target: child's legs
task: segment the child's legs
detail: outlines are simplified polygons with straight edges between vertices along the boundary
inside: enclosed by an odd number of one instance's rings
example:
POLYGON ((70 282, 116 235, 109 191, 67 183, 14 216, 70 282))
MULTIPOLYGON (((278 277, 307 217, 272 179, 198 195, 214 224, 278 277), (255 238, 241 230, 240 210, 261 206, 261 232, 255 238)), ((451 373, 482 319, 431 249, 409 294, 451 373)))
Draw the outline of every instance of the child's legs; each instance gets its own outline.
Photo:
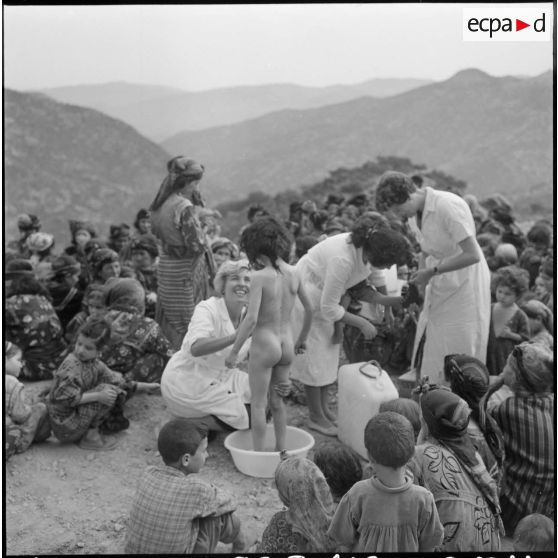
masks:
POLYGON ((251 393, 251 426, 254 451, 263 451, 264 442, 266 430, 266 413, 267 399, 271 376, 271 368, 264 368, 264 362, 255 355, 252 355, 249 363, 249 382, 251 393))
POLYGON ((308 408, 309 408, 309 420, 326 428, 332 426, 331 422, 328 418, 324 411, 322 391, 328 387, 326 386, 314 386, 304 385, 308 408))
POLYGON ((334 412, 330 409, 329 404, 330 397, 329 394, 329 386, 321 386, 320 391, 320 395, 322 403, 321 402, 323 412, 325 417, 331 421, 335 421, 336 418, 334 412))
POLYGON ((231 543, 235 541, 240 532, 241 524, 240 520, 233 511, 216 517, 207 517, 198 519, 199 529, 198 536, 193 551, 194 554, 202 554, 213 553, 216 547, 218 542, 231 543))
POLYGON ((286 438, 287 416, 285 403, 283 399, 272 387, 276 384, 281 384, 289 381, 289 377, 290 363, 286 365, 277 365, 272 369, 271 380, 271 389, 269 390, 270 398, 270 407, 272 412, 276 444, 275 447, 276 451, 286 450, 286 438))

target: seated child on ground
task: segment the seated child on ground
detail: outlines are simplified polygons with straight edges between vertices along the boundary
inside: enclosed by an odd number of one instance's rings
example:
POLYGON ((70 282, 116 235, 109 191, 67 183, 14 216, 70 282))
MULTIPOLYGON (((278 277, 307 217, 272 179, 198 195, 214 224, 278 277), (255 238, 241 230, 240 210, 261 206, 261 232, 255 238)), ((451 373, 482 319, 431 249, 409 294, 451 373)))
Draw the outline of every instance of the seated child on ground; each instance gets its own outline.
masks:
POLYGON ((234 512, 236 507, 227 493, 203 480, 198 474, 207 459, 207 432, 183 418, 177 418, 165 424, 158 435, 158 450, 165 465, 148 467, 140 479, 132 501, 125 546, 125 554, 213 553, 218 542, 232 543, 232 552, 246 551, 250 546, 241 526, 241 521, 234 512))
POLYGON ((110 339, 111 327, 101 318, 89 318, 79 331, 74 349, 64 360, 55 374, 47 404, 53 432, 61 442, 77 442, 82 449, 93 450, 106 450, 114 448, 118 441, 105 439, 99 432, 99 427, 108 417, 120 394, 125 393, 125 389, 143 391, 153 391, 159 388, 158 384, 135 382, 126 382, 121 374, 110 369, 98 359, 99 349, 110 339))
POLYGON ((261 542, 257 549, 258 553, 297 553, 333 551, 336 545, 326 533, 334 511, 334 505, 329 487, 320 469, 309 459, 292 456, 281 460, 275 472, 275 483, 280 500, 287 509, 280 511, 273 515, 263 533, 261 542))
POLYGON ((336 551, 371 552, 431 552, 442 543, 444 531, 439 518, 433 495, 426 489, 413 484, 413 479, 406 474, 406 465, 415 452, 414 432, 411 423, 399 413, 388 411, 377 414, 367 424, 364 435, 365 444, 374 472, 372 478, 357 482, 340 501, 328 532, 337 543, 336 551))
POLYGON ((527 271, 515 266, 508 266, 500 269, 494 274, 492 286, 495 291, 496 302, 492 304, 491 317, 487 354, 487 366, 491 375, 498 375, 502 371, 508 356, 516 345, 529 338, 529 323, 526 315, 518 306, 517 301, 522 294, 527 291, 529 278, 527 271))
POLYGON ((285 405, 281 395, 287 395, 289 391, 282 391, 282 386, 289 386, 289 370, 295 354, 303 351, 312 320, 311 305, 301 281, 295 272, 295 268, 287 263, 292 240, 286 228, 272 217, 266 217, 255 222, 243 231, 241 239, 241 248, 246 254, 250 263, 258 270, 252 273, 247 314, 237 330, 237 336, 230 353, 225 362, 229 368, 235 368, 239 350, 252 333, 252 341, 248 367, 251 396, 251 419, 253 446, 255 451, 263 451, 266 428, 266 407, 269 393, 275 433, 276 451, 286 450, 286 434, 287 418, 285 405), (297 295, 301 301, 305 310, 302 330, 295 344, 290 320, 297 295), (269 390, 271 384, 274 389, 269 390))
POLYGON ((536 552, 553 551, 555 547, 554 539, 555 535, 555 529, 554 522, 549 518, 541 514, 531 514, 521 519, 517 525, 513 535, 514 549, 517 552, 536 552))
POLYGON ((31 405, 25 399, 24 385, 18 379, 22 366, 22 352, 17 346, 8 341, 5 344, 5 454, 6 460, 15 453, 23 453, 34 442, 41 442, 47 439, 51 433, 46 406, 41 401, 31 405))
POLYGON ((322 472, 330 488, 333 497, 333 501, 337 504, 352 486, 363 478, 363 471, 360 456, 353 450, 349 447, 339 442, 327 440, 316 445, 313 458, 314 462, 322 472))

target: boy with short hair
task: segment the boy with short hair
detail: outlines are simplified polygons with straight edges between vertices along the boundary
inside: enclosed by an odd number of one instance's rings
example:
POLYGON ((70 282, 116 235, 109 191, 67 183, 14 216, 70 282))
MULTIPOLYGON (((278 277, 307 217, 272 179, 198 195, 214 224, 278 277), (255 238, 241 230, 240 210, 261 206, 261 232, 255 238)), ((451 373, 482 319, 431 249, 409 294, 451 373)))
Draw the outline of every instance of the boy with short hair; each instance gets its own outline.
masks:
POLYGON ((177 418, 164 425, 158 436, 158 450, 164 462, 163 466, 149 466, 140 480, 132 502, 124 553, 166 554, 175 553, 212 553, 219 541, 232 544, 232 553, 246 551, 249 547, 242 529, 240 519, 234 514, 235 506, 227 493, 203 480, 197 474, 203 466, 207 457, 207 431, 183 418, 177 418))

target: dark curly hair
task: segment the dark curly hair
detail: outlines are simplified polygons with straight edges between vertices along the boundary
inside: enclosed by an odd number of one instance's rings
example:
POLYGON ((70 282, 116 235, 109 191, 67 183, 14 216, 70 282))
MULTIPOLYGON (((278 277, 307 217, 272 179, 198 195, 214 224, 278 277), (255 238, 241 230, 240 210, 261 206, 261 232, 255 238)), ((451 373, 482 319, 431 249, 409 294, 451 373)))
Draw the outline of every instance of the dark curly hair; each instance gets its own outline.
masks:
POLYGON ((410 177, 403 173, 395 171, 387 171, 380 177, 375 194, 375 204, 377 209, 381 211, 387 211, 391 207, 395 205, 400 205, 404 203, 410 198, 410 194, 417 190, 417 186, 410 177))
POLYGON ((324 227, 329 218, 329 214, 324 210, 319 210, 310 214, 309 219, 316 230, 323 231, 324 227))
POLYGON ((240 248, 246 255, 249 261, 253 266, 259 256, 267 256, 271 261, 273 268, 278 269, 276 261, 279 257, 288 262, 293 241, 293 237, 283 224, 273 217, 269 216, 258 220, 247 227, 242 233, 240 241, 240 248))
POLYGON ((515 265, 509 265, 499 269, 493 274, 492 283, 492 290, 495 292, 498 286, 505 286, 512 290, 518 298, 529 289, 529 274, 526 270, 515 265))
POLYGON ((331 441, 324 441, 315 446, 313 459, 315 463, 322 472, 330 488, 332 494, 335 500, 340 500, 356 482, 362 480, 363 471, 360 457, 354 450, 342 444, 331 441))
POLYGON ((370 212, 356 220, 351 230, 351 241, 356 248, 361 248, 373 267, 380 268, 388 268, 395 264, 399 265, 408 264, 412 259, 412 253, 410 244, 406 237, 397 231, 391 229, 381 215, 370 212))
POLYGON ((82 335, 94 341, 95 345, 98 350, 109 342, 111 334, 111 327, 109 323, 102 318, 94 316, 87 319, 78 331, 78 335, 82 335))

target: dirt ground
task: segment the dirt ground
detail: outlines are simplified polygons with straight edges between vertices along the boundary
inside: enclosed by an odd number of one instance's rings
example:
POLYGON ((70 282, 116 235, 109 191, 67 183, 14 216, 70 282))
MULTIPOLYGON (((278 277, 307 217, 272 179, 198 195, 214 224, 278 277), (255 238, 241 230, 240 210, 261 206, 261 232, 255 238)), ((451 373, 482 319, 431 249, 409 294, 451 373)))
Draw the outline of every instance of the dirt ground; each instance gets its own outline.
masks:
MULTIPOLYGON (((129 429, 116 434, 119 443, 115 450, 107 452, 84 451, 74 444, 61 444, 52 436, 44 443, 32 446, 24 453, 15 455, 5 464, 5 550, 7 554, 109 554, 123 552, 128 510, 137 480, 147 466, 161 463, 156 444, 156 429, 169 417, 161 396, 140 393, 133 396, 126 404, 125 414, 131 421, 129 429)), ((222 444, 226 434, 219 434, 209 445, 209 458, 200 474, 205 479, 232 492, 239 502, 237 513, 249 530, 259 536, 274 513, 283 509, 271 479, 262 479, 245 476, 236 469, 229 453, 222 444)), ((289 425, 304 427, 307 412, 305 407, 288 401, 289 425)), ((31 399, 49 382, 26 384, 27 397, 31 399)), ((219 544, 216 550, 222 553, 230 552, 230 545, 219 544)), ((317 442, 326 437, 311 431, 317 442)))
MULTIPOLYGON (((84 451, 74 444, 61 444, 52 435, 44 444, 32 445, 26 453, 14 455, 5 465, 5 553, 10 555, 53 554, 123 554, 128 511, 138 478, 147 466, 161 463, 156 444, 156 432, 169 417, 161 395, 135 394, 126 404, 125 413, 131 423, 128 430, 115 434, 120 444, 113 450, 106 452, 84 451)), ((271 479, 262 479, 245 476, 236 469, 229 453, 222 444, 227 434, 219 434, 208 445, 209 458, 200 474, 206 480, 228 490, 235 495, 239 503, 237 513, 249 531, 260 537, 273 514, 283 508, 271 479)), ((290 425, 305 429, 307 408, 289 399, 287 408, 290 425)), ((26 383, 27 396, 31 401, 49 382, 26 383)), ((230 553, 230 545, 219 544, 216 553, 230 553)), ((513 547, 509 539, 504 539, 502 551, 511 551, 513 547)), ((314 431, 310 431, 317 443, 328 438, 314 431)), ((336 392, 332 390, 332 405, 336 406, 336 392)))

